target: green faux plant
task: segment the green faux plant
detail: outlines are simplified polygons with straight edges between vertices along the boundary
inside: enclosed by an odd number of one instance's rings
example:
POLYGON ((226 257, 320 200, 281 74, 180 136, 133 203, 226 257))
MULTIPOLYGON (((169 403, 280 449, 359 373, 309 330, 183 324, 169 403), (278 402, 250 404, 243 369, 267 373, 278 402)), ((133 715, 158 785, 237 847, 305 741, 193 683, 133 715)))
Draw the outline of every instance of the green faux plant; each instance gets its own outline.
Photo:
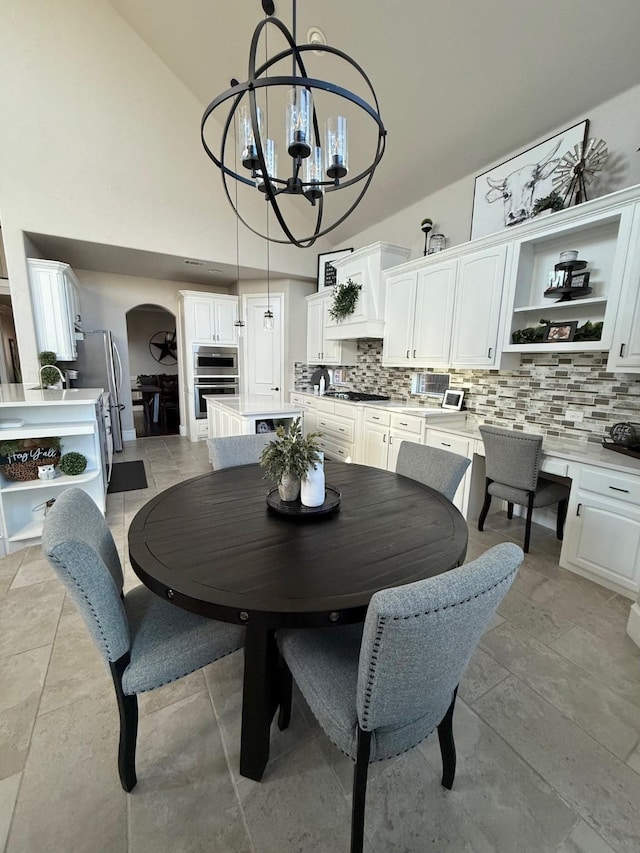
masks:
POLYGON ((57 356, 55 352, 51 351, 43 351, 39 353, 39 358, 40 364, 43 369, 41 371, 41 383, 43 387, 54 385, 60 381, 60 375, 56 369, 50 369, 50 366, 56 365, 57 356))
POLYGON ((276 438, 265 447, 261 455, 260 463, 265 471, 265 479, 270 479, 279 484, 284 476, 300 480, 304 479, 310 466, 316 467, 321 460, 319 454, 319 447, 317 440, 321 433, 311 432, 304 436, 302 432, 301 419, 297 417, 291 424, 287 432, 284 426, 279 426, 276 431, 276 438))
POLYGON ((83 454, 71 451, 62 456, 58 465, 59 469, 66 475, 79 475, 83 473, 87 465, 87 459, 83 454))
POLYGON ((339 322, 354 312, 362 286, 350 278, 344 283, 340 283, 334 286, 331 305, 329 311, 331 318, 339 322))
POLYGON ((557 211, 564 209, 564 203, 563 199, 558 192, 554 190, 549 195, 536 200, 532 209, 532 216, 535 216, 546 210, 557 211))

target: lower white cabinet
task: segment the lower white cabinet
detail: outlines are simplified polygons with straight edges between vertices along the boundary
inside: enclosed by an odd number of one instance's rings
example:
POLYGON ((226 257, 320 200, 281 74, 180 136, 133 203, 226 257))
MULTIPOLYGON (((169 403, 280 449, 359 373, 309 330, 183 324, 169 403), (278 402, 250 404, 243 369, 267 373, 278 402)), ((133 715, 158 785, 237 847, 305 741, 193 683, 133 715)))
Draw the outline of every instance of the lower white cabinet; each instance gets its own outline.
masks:
POLYGON ((403 440, 424 444, 424 417, 380 411, 366 410, 363 433, 363 447, 362 460, 363 464, 388 470, 395 471, 400 446, 403 440))
POLYGON ((55 261, 28 258, 27 260, 38 350, 55 352, 57 359, 63 361, 72 361, 77 358, 76 329, 80 328, 81 318, 80 314, 77 278, 68 264, 55 261))
POLYGON ((640 371, 640 207, 640 203, 635 206, 629 251, 624 272, 621 299, 616 320, 611 348, 607 364, 607 371, 634 372, 640 371))
MULTIPOLYGON (((447 432, 429 428, 427 432, 426 445, 463 456, 473 460, 473 446, 475 442, 470 439, 447 432)), ((471 475, 471 466, 469 466, 455 494, 453 501, 454 505, 466 516, 468 504, 471 475)))
POLYGON ((572 488, 561 557, 561 563, 568 568, 573 567, 629 590, 637 591, 640 584, 640 477, 586 465, 579 470, 578 483, 572 488))

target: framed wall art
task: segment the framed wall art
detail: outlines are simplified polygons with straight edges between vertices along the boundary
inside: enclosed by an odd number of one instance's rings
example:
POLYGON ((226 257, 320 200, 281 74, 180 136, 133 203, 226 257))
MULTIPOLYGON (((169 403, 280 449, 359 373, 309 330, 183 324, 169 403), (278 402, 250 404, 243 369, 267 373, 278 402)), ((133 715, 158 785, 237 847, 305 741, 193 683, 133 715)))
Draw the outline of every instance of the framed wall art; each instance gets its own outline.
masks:
POLYGON ((318 255, 317 284, 317 290, 321 292, 324 288, 334 286, 337 282, 337 271, 332 262, 344 257, 353 252, 353 248, 338 250, 318 255))
POLYGON ((549 195, 553 189, 552 177, 564 154, 586 140, 588 133, 589 119, 573 126, 476 177, 475 182, 470 239, 475 239, 521 223, 532 217, 533 207, 536 201, 549 195))

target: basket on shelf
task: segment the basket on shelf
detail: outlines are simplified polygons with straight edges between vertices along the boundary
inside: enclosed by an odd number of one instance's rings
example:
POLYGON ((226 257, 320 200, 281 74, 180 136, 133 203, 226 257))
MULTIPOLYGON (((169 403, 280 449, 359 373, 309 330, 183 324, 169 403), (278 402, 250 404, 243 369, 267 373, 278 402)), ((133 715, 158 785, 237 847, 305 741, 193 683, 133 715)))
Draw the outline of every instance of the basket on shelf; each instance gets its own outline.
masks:
POLYGON ((57 465, 61 457, 61 448, 60 439, 56 437, 48 438, 20 439, 10 441, 0 441, 0 472, 9 479, 19 481, 26 481, 38 479, 38 465, 57 465))

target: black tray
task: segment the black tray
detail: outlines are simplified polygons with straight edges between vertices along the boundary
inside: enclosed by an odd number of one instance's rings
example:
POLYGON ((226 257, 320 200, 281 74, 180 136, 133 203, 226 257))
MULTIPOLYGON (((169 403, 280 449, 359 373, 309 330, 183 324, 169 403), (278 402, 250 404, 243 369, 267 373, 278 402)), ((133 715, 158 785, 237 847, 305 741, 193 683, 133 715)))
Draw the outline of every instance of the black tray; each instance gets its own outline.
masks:
POLYGON ((602 445, 604 449, 610 450, 626 455, 636 458, 640 459, 640 449, 629 448, 623 445, 616 444, 607 440, 603 440, 602 445))
POLYGON ((555 264, 555 271, 567 271, 582 270, 586 268, 588 263, 587 261, 579 260, 573 260, 575 261, 561 262, 555 264))
POLYGON ((269 489, 266 499, 269 509, 281 515, 297 518, 316 518, 329 515, 339 509, 341 498, 341 494, 337 487, 327 483, 325 487, 325 500, 322 505, 315 507, 308 507, 301 504, 300 499, 289 502, 281 500, 277 486, 269 489))
POLYGON ((580 298, 589 294, 592 292, 592 288, 588 286, 578 287, 566 286, 562 287, 548 288, 543 295, 547 298, 555 298, 560 295, 560 297, 557 302, 576 301, 574 297, 580 298))

